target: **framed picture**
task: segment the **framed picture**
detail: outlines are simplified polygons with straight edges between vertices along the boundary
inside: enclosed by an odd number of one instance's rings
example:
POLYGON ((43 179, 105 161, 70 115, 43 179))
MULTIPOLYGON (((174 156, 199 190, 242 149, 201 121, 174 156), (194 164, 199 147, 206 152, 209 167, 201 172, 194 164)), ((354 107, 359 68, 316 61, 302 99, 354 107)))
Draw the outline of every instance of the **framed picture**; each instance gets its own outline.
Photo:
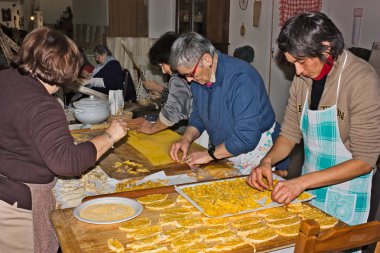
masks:
POLYGON ((11 20, 11 10, 10 8, 6 9, 2 8, 2 21, 5 22, 10 22, 11 20))

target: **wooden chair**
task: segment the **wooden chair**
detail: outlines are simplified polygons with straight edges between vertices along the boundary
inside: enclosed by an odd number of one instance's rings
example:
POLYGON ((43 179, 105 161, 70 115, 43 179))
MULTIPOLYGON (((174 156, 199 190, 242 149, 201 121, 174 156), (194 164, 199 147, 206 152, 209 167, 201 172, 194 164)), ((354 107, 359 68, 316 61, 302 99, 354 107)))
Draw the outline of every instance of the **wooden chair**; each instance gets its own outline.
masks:
POLYGON ((380 222, 374 221, 363 224, 347 227, 335 228, 323 234, 319 235, 320 227, 316 220, 308 220, 302 221, 299 234, 296 240, 295 249, 294 253, 302 253, 309 252, 307 253, 327 252, 340 251, 348 249, 352 249, 378 242, 377 243, 374 253, 380 253, 380 222))

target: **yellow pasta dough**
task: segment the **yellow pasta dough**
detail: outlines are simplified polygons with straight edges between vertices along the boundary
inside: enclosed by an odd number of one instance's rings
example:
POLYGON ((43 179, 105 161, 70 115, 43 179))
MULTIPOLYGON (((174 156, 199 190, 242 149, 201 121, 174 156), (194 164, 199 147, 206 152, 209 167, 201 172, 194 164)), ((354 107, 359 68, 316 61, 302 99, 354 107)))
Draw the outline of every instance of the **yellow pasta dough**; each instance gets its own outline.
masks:
POLYGON ((138 198, 137 197, 137 201, 143 204, 149 204, 161 201, 166 200, 168 196, 167 194, 152 194, 150 195, 145 196, 138 198))
POLYGON ((107 244, 110 250, 111 250, 115 252, 124 252, 124 247, 122 243, 119 240, 115 239, 108 239, 107 244))

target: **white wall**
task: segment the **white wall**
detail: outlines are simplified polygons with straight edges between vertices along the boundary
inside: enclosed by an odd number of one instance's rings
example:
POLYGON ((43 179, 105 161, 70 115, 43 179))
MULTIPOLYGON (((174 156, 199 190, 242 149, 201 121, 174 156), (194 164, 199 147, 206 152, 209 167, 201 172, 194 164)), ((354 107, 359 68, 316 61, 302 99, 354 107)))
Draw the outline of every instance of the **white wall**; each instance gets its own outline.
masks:
MULTIPOLYGON (((252 26, 253 12, 253 4, 254 0, 248 0, 248 5, 247 9, 243 11, 239 7, 238 1, 231 0, 230 5, 230 25, 229 30, 230 44, 229 53, 231 54, 236 47, 243 45, 251 45, 255 50, 255 58, 253 64, 262 76, 268 90, 270 82, 270 99, 275 110, 277 119, 282 120, 289 93, 290 80, 286 79, 286 74, 282 71, 276 65, 270 56, 270 50, 272 46, 276 50, 275 41, 278 35, 280 27, 277 26, 279 15, 279 0, 261 0, 262 4, 260 26, 256 28, 252 26), (243 21, 246 29, 246 34, 243 38, 239 32, 243 21), (273 35, 271 39, 272 19, 273 13, 273 35), (274 3, 274 11, 271 10, 274 3)), ((354 8, 363 8, 363 16, 361 20, 361 35, 358 46, 370 49, 374 41, 380 41, 380 30, 378 27, 378 13, 380 10, 380 0, 323 0, 322 12, 326 13, 336 24, 343 34, 346 45, 346 48, 353 46, 351 42, 353 26, 353 12, 354 8)))
POLYGON ((253 27, 253 4, 254 0, 248 0, 248 5, 246 10, 241 10, 239 6, 239 1, 234 0, 230 0, 230 14, 229 37, 229 54, 232 55, 235 48, 245 45, 249 45, 253 47, 255 51, 255 55, 254 62, 252 63, 262 76, 267 87, 268 84, 270 51, 271 12, 271 1, 262 1, 261 15, 259 27, 253 27), (243 22, 244 24, 246 32, 244 36, 240 36, 240 29, 243 22))
POLYGON ((148 17, 149 29, 149 33, 148 38, 159 38, 163 34, 168 31, 175 31, 176 0, 150 0, 149 3, 148 17))
POLYGON ((370 49, 372 48, 372 43, 375 41, 380 41, 379 15, 380 9, 380 1, 378 0, 329 0, 326 14, 328 14, 333 20, 343 34, 346 46, 346 48, 353 46, 362 47, 370 49), (363 8, 363 15, 361 19, 361 29, 359 43, 358 45, 353 45, 352 42, 353 20, 354 18, 353 16, 354 8, 363 8))
POLYGON ((59 19, 68 6, 72 7, 72 0, 58 0, 60 1, 54 0, 40 0, 36 1, 37 4, 38 5, 34 7, 39 7, 40 11, 42 11, 44 24, 55 24, 59 19))
POLYGON ((87 24, 104 26, 108 26, 108 1, 104 0, 72 0, 73 12, 74 16, 73 21, 74 24, 87 24))

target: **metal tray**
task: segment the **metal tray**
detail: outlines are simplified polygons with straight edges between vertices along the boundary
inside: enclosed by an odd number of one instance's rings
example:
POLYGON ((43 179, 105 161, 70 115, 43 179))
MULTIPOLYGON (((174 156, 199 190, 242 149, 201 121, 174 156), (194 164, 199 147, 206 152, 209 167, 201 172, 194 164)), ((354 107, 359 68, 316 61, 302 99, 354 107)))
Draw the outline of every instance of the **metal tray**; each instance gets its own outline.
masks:
MULTIPOLYGON (((210 181, 212 182, 207 182, 190 184, 179 186, 175 185, 175 190, 182 196, 191 203, 201 212, 208 217, 227 217, 245 213, 247 213, 260 210, 278 206, 282 206, 284 205, 274 202, 269 203, 271 204, 265 205, 264 204, 266 200, 265 198, 257 201, 256 202, 262 206, 260 208, 244 210, 240 212, 236 213, 226 214, 219 216, 209 216, 209 215, 205 213, 204 209, 200 206, 189 196, 183 191, 183 189, 201 185, 206 184, 211 184, 216 181, 210 181)), ((311 197, 306 199, 300 200, 296 199, 291 202, 292 203, 296 203, 308 201, 314 198, 315 196, 308 192, 307 193, 311 195, 311 197)), ((273 175, 273 179, 276 179, 280 181, 284 180, 284 179, 274 174, 273 175)), ((238 178, 228 178, 230 179, 226 179, 216 180, 217 181, 226 181, 235 180, 238 178)))

